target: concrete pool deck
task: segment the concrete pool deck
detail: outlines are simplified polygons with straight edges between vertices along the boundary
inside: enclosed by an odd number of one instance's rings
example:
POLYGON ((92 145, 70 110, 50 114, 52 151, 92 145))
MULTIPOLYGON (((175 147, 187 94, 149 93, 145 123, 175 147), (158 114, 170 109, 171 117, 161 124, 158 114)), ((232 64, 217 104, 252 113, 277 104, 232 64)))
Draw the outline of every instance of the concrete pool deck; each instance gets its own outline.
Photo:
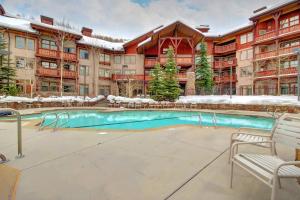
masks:
MULTIPOLYGON (((69 200, 80 200, 84 199, 95 200, 162 200, 166 199, 177 200, 222 199, 226 200, 253 199, 270 199, 270 189, 252 176, 237 167, 235 171, 234 188, 229 189, 229 165, 227 165, 229 140, 230 134, 235 130, 231 128, 211 128, 191 126, 179 126, 160 129, 140 131, 107 131, 85 130, 59 130, 55 132, 48 130, 39 132, 35 128, 23 126, 23 150, 25 157, 21 159, 14 159, 17 153, 16 138, 16 125, 12 122, 0 122, 0 152, 6 155, 10 160, 6 165, 20 170, 20 178, 16 193, 16 200, 51 200, 56 199, 69 200)), ((279 190, 278 199, 291 200, 300 199, 300 187, 295 180, 283 180, 283 189, 279 190)), ((293 160, 295 152, 279 146, 278 151, 282 157, 293 160)), ((269 153, 268 150, 248 146, 240 151, 255 151, 269 153)))

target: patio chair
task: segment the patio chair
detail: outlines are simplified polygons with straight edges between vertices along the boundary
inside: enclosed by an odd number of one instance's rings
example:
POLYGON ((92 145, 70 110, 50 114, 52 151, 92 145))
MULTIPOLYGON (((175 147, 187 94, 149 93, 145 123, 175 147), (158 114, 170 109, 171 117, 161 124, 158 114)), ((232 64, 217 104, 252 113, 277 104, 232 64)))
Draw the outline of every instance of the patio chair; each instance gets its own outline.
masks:
POLYGON ((271 187, 272 191, 271 196, 271 200, 275 200, 276 196, 277 188, 281 188, 280 178, 300 178, 300 169, 294 165, 299 165, 300 161, 285 161, 276 155, 275 154, 275 144, 279 143, 295 149, 300 148, 300 118, 290 117, 281 117, 277 122, 273 135, 272 140, 266 141, 240 142, 235 142, 230 149, 232 154, 231 163, 230 186, 232 189, 233 177, 233 169, 234 165, 237 165, 244 169, 264 183, 271 187), (272 153, 271 155, 260 154, 246 153, 238 153, 237 146, 248 144, 255 144, 255 145, 267 143, 271 145, 272 153))

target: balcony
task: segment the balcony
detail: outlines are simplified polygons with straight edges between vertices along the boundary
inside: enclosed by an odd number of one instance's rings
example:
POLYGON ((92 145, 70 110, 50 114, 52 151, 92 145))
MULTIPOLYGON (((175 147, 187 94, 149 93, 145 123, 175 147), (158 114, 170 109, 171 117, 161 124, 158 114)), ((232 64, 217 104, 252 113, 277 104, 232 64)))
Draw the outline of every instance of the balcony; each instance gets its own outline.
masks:
POLYGON ((217 76, 214 77, 214 82, 217 83, 230 83, 230 81, 235 82, 237 81, 237 77, 235 73, 234 75, 230 76, 230 75, 219 76, 221 77, 217 76))
MULTIPOLYGON (((45 57, 50 58, 60 59, 61 52, 60 51, 47 49, 39 48, 37 54, 37 56, 45 57)), ((73 53, 65 53, 64 51, 63 55, 63 59, 65 60, 72 61, 77 61, 77 55, 73 53)))
MULTIPOLYGON (((182 66, 189 66, 193 65, 193 60, 192 55, 177 55, 176 60, 176 64, 182 66)), ((165 55, 161 55, 160 60, 160 64, 164 65, 165 63, 166 65, 167 60, 167 56, 165 55)))
POLYGON ((113 74, 112 76, 112 80, 144 80, 144 75, 139 75, 133 74, 129 75, 121 74, 113 74))
POLYGON ((299 24, 285 28, 279 30, 279 34, 280 36, 286 34, 292 33, 300 31, 300 24, 299 24))
POLYGON ((295 67, 287 67, 289 68, 284 68, 280 69, 280 75, 290 75, 291 74, 296 75, 297 73, 297 68, 295 67))
POLYGON ((279 55, 294 54, 293 50, 296 48, 300 48, 300 45, 295 45, 297 46, 293 46, 284 48, 280 48, 279 51, 279 55))
POLYGON ((235 42, 227 45, 219 46, 215 46, 214 48, 214 52, 219 54, 231 52, 236 50, 236 44, 235 42))
MULTIPOLYGON (((60 74, 60 69, 51 69, 40 67, 38 67, 37 70, 37 74, 38 76, 49 77, 59 78, 61 73, 60 74)), ((77 72, 75 71, 64 70, 63 73, 63 78, 72 79, 76 79, 77 75, 77 72)))
POLYGON ((276 76, 277 74, 277 70, 275 69, 269 69, 271 70, 267 70, 255 72, 255 77, 261 77, 276 76))
POLYGON ((262 35, 256 37, 255 41, 258 42, 259 42, 271 39, 275 37, 276 37, 276 31, 274 30, 275 31, 268 32, 262 35))
POLYGON ((278 56, 277 55, 276 51, 269 51, 267 52, 262 52, 255 55, 255 59, 258 60, 262 59, 266 59, 274 57, 278 56))
POLYGON ((159 60, 156 58, 145 58, 144 63, 144 67, 147 68, 153 68, 157 62, 159 60))
POLYGON ((233 60, 223 61, 214 61, 214 69, 219 69, 226 68, 232 66, 236 66, 237 64, 237 60, 235 57, 233 60))
POLYGON ((99 64, 104 65, 108 65, 108 66, 112 64, 108 61, 100 61, 99 64))

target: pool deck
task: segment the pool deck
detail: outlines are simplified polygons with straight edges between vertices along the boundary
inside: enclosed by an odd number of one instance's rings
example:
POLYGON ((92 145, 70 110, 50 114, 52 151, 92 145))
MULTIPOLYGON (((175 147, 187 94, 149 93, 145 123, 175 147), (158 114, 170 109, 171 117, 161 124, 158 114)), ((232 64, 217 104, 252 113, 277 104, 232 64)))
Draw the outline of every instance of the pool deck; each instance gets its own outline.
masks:
MULTIPOLYGON (((6 165, 20 170, 20 177, 16 192, 16 199, 21 200, 110 200, 191 200, 208 199, 219 200, 250 200, 259 199, 266 200, 270 199, 271 189, 243 170, 235 167, 234 189, 229 189, 229 177, 228 150, 230 134, 236 129, 228 128, 213 128, 190 126, 181 126, 141 131, 113 131, 79 130, 38 131, 34 127, 23 126, 23 151, 26 157, 19 159, 14 159, 17 153, 16 138, 16 125, 12 122, 0 122, 0 152, 6 155, 11 160, 6 165)), ((283 180, 283 188, 279 191, 278 199, 291 200, 300 199, 300 187, 295 180, 283 180)), ((278 149, 280 156, 293 161, 295 152, 279 146, 278 149)), ((248 146, 240 150, 247 151, 269 153, 269 150, 248 146)))

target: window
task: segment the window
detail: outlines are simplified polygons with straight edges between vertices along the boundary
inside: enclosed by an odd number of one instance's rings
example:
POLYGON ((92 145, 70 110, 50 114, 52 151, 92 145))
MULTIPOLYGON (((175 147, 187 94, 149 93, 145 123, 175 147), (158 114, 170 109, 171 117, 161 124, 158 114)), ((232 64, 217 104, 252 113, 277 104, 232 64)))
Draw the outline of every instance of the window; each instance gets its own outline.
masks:
POLYGON ((53 62, 43 61, 41 63, 42 67, 47 68, 53 69, 57 69, 57 64, 53 62))
POLYGON ((289 25, 289 20, 287 19, 283 19, 285 20, 281 20, 280 23, 280 29, 287 28, 289 25))
POLYGON ((23 37, 16 36, 16 48, 23 49, 25 49, 25 38, 23 37))
POLYGON ((240 43, 243 44, 250 42, 254 41, 253 40, 253 34, 254 33, 250 32, 249 33, 241 35, 240 39, 240 43))
POLYGON ((240 70, 240 77, 248 77, 252 76, 252 67, 250 66, 246 66, 248 67, 241 67, 240 70))
POLYGON ((121 64, 121 56, 119 55, 115 55, 114 58, 114 63, 117 64, 121 64))
POLYGON ((102 54, 101 52, 100 57, 100 62, 109 63, 110 63, 110 55, 106 54, 102 54))
POLYGON ((241 51, 240 58, 240 60, 246 60, 254 58, 253 57, 253 49, 247 49, 249 50, 245 50, 241 51))
POLYGON ((32 39, 27 39, 27 49, 29 50, 33 50, 34 52, 35 48, 35 41, 32 39))
POLYGON ((99 69, 99 77, 103 77, 108 78, 111 76, 111 70, 107 69, 99 69))
POLYGON ((290 18, 290 26, 293 26, 299 24, 299 15, 295 16, 290 18))
POLYGON ((88 95, 89 93, 89 89, 88 85, 80 85, 79 90, 79 94, 82 95, 88 95))
POLYGON ((297 15, 295 16, 281 20, 280 23, 280 29, 282 29, 292 26, 299 24, 299 15, 297 15))
POLYGON ((25 68, 26 66, 26 58, 22 57, 16 57, 16 68, 25 68))
POLYGON ((75 48, 69 47, 64 47, 64 53, 71 53, 75 54, 76 53, 75 48))
POLYGON ((41 47, 44 49, 46 49, 57 50, 58 48, 55 42, 50 40, 42 39, 41 43, 41 47))
POLYGON ((89 54, 87 50, 81 49, 80 50, 80 59, 89 59, 89 54))
POLYGON ((285 48, 293 46, 297 46, 300 45, 300 40, 292 40, 294 41, 289 41, 280 43, 280 48, 285 48))
POLYGON ((250 85, 242 85, 244 86, 240 86, 240 94, 243 95, 252 95, 252 86, 250 85))
POLYGON ((281 64, 281 68, 285 68, 296 67, 298 66, 298 61, 296 60, 288 60, 286 61, 282 61, 281 64))
POLYGON ((75 71, 75 65, 74 64, 66 63, 68 64, 64 64, 64 69, 67 70, 71 71, 75 71))
POLYGON ((133 56, 125 55, 124 59, 124 63, 127 64, 135 64, 136 62, 136 56, 133 56))
POLYGON ((136 74, 136 70, 124 70, 124 74, 127 75, 132 75, 136 74))
POLYGON ((85 65, 80 65, 80 69, 79 74, 83 76, 85 75, 86 76, 90 75, 89 74, 89 67, 85 65))
POLYGON ((58 83, 54 82, 50 82, 44 81, 41 83, 41 91, 58 91, 58 83))
POLYGON ((63 85, 63 91, 65 92, 69 92, 70 93, 75 92, 75 86, 73 85, 63 85))

